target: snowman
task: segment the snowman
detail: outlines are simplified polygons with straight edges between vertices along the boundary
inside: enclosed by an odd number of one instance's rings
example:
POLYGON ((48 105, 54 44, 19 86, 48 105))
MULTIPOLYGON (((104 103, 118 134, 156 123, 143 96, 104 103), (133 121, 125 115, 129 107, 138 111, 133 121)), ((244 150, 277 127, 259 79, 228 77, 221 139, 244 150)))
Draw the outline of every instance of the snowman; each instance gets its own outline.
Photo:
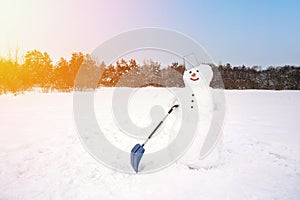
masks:
MULTIPOLYGON (((204 157, 199 155, 207 137, 211 123, 213 111, 213 102, 211 93, 213 89, 209 86, 213 76, 213 71, 209 65, 202 64, 200 65, 186 70, 183 75, 183 79, 186 87, 190 87, 192 92, 193 93, 188 95, 191 97, 189 110, 197 109, 198 115, 198 125, 195 134, 195 138, 189 149, 185 153, 180 159, 179 162, 187 166, 192 169, 197 169, 201 168, 212 167, 216 164, 219 159, 219 152, 218 148, 214 148, 210 153, 204 157), (197 108, 192 105, 197 104, 197 108)), ((183 119, 182 123, 187 123, 183 119)))
POLYGON ((198 107, 199 111, 203 113, 208 112, 212 110, 212 101, 210 93, 210 87, 209 85, 212 79, 213 73, 210 66, 202 64, 196 67, 189 69, 186 70, 183 75, 183 79, 186 87, 188 86, 192 89, 192 93, 190 96, 192 97, 191 102, 194 98, 195 99, 198 105, 198 107))

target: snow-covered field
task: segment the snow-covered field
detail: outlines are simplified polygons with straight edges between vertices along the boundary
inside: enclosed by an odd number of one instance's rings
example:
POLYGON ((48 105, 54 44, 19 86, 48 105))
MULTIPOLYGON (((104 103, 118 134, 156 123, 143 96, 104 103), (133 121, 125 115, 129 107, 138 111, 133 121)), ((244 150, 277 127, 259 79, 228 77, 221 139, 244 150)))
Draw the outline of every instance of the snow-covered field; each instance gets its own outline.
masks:
POLYGON ((181 164, 177 163, 165 169, 155 173, 143 175, 131 175, 114 171, 99 164, 83 147, 75 128, 73 117, 72 94, 59 93, 49 94, 32 93, 16 96, 5 95, 0 97, 0 199, 39 199, 132 199, 252 199, 300 199, 300 91, 225 91, 227 108, 224 130, 223 145, 219 163, 211 168, 204 168, 197 170, 192 170, 181 164))

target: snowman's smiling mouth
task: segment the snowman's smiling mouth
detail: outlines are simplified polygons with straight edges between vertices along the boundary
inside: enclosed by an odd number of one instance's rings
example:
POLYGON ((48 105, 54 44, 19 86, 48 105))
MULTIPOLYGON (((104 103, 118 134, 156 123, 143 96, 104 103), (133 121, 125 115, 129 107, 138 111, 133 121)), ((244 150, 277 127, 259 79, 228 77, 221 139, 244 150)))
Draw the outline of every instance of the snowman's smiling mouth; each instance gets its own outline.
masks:
POLYGON ((190 80, 195 81, 199 80, 199 78, 190 78, 190 80))

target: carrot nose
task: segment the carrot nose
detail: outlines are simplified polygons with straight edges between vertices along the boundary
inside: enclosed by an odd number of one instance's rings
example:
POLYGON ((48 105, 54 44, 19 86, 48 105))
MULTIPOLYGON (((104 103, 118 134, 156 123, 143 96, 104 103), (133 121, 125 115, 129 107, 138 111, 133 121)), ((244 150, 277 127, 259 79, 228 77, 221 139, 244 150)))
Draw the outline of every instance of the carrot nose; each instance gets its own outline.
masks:
POLYGON ((190 76, 195 77, 196 75, 196 73, 192 73, 192 75, 190 76))

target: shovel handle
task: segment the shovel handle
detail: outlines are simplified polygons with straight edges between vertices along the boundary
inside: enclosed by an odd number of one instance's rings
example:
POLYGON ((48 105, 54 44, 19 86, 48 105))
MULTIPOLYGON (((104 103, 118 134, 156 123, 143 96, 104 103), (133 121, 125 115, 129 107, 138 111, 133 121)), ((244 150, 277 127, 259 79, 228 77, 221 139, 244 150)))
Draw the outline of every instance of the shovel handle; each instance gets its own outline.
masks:
POLYGON ((160 121, 160 122, 152 132, 149 136, 148 138, 149 140, 161 125, 162 125, 163 121, 160 121))
POLYGON ((142 146, 144 146, 153 135, 157 130, 163 123, 166 118, 174 109, 175 108, 179 107, 179 105, 177 104, 173 106, 172 106, 170 110, 169 110, 167 115, 164 117, 162 121, 160 121, 160 122, 152 132, 142 146))
POLYGON ((179 105, 177 104, 173 106, 172 106, 170 110, 169 109, 168 114, 170 114, 174 109, 175 108, 179 107, 179 105))

